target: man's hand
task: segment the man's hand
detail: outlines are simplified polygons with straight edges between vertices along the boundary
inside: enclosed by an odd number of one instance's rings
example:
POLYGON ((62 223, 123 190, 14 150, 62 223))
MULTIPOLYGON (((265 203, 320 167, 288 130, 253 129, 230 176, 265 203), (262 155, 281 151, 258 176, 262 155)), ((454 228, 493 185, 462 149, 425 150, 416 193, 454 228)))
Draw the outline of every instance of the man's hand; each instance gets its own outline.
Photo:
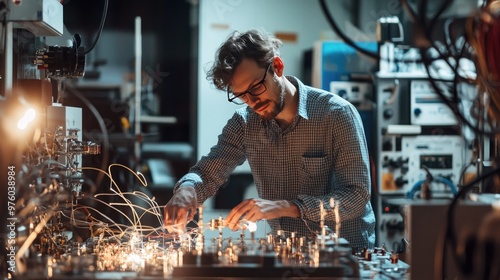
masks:
POLYGON ((249 221, 254 222, 264 219, 273 219, 286 216, 289 217, 300 217, 300 212, 298 208, 295 204, 285 200, 274 201, 257 198, 245 200, 232 209, 226 219, 226 223, 229 228, 236 231, 239 227, 240 220, 244 215, 244 219, 249 221))
POLYGON ((170 232, 174 232, 179 231, 184 232, 187 222, 193 219, 196 212, 197 202, 196 193, 193 187, 187 186, 181 186, 167 204, 164 209, 164 225, 166 229, 170 232))

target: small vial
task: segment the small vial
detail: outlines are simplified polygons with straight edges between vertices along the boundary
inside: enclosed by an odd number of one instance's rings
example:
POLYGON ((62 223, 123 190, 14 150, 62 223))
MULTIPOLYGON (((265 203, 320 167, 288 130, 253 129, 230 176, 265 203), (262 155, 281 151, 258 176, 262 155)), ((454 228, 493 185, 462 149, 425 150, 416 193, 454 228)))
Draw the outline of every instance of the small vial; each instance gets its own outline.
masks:
POLYGON ((391 251, 390 260, 392 265, 393 264, 397 264, 398 262, 398 258, 399 260, 398 254, 393 251, 391 251))
POLYGON ((371 261, 372 259, 372 252, 369 250, 365 250, 364 253, 364 259, 367 261, 371 261))

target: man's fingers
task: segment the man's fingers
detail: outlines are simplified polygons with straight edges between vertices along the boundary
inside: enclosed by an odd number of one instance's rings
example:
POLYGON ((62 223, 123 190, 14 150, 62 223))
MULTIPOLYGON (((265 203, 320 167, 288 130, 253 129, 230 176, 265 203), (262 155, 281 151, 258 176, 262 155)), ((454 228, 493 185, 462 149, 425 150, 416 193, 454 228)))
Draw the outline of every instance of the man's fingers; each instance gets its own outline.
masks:
POLYGON ((247 212, 245 216, 245 219, 251 222, 255 222, 263 218, 263 216, 261 212, 257 209, 255 208, 250 211, 247 212))
POLYGON ((172 225, 170 224, 175 224, 175 222, 178 216, 181 215, 182 215, 182 208, 174 207, 165 207, 164 213, 165 217, 164 220, 165 224, 172 225))
POLYGON ((164 227, 175 225, 184 229, 186 224, 186 220, 194 218, 194 214, 196 213, 196 194, 195 189, 191 186, 184 185, 180 187, 164 208, 164 227))
POLYGON ((185 231, 187 220, 188 211, 184 208, 170 207, 165 207, 165 211, 164 226, 169 232, 181 231, 185 231))
POLYGON ((239 222, 242 217, 247 214, 247 212, 251 210, 254 204, 253 200, 245 200, 233 208, 229 214, 226 219, 226 224, 229 228, 233 230, 237 230, 239 227, 239 222))
POLYGON ((197 212, 197 209, 193 207, 193 208, 189 210, 189 214, 187 218, 187 222, 192 221, 197 212))
POLYGON ((237 224, 236 226, 235 222, 238 221, 241 216, 238 211, 233 209, 226 218, 225 220, 226 226, 230 228, 232 230, 236 230, 237 228, 237 224))
POLYGON ((166 229, 168 233, 173 233, 174 232, 174 228, 171 226, 169 226, 165 225, 165 229, 166 229))
POLYGON ((231 229, 233 230, 237 230, 239 225, 238 226, 238 222, 245 213, 246 212, 239 212, 242 210, 232 210, 228 216, 225 221, 227 226, 231 229))

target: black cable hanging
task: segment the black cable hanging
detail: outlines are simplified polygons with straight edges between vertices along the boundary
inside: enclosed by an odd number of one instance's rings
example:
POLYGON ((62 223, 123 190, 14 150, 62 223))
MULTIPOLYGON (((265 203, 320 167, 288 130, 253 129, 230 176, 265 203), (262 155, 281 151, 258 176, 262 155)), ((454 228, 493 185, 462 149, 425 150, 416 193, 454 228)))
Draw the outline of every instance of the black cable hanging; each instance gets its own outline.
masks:
POLYGON ((329 23, 337 35, 346 43, 358 51, 372 58, 379 60, 380 58, 378 54, 367 50, 360 47, 353 41, 342 32, 338 26, 329 12, 328 8, 324 0, 320 0, 321 7, 323 12, 329 23))
POLYGON ((109 4, 109 0, 105 0, 103 11, 100 24, 99 27, 98 32, 91 46, 88 50, 84 52, 84 55, 88 54, 89 52, 93 50, 97 43, 99 39, 102 32, 103 28, 106 18, 109 4))

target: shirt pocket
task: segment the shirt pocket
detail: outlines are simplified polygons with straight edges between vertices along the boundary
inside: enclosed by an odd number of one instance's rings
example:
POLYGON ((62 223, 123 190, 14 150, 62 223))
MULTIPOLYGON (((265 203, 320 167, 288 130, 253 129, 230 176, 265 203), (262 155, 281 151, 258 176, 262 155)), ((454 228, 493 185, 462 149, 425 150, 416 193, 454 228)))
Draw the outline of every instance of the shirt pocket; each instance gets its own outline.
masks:
POLYGON ((302 194, 317 195, 321 195, 326 193, 326 190, 330 184, 331 176, 332 172, 328 157, 326 156, 311 157, 303 156, 302 159, 302 166, 301 170, 302 180, 302 194))

